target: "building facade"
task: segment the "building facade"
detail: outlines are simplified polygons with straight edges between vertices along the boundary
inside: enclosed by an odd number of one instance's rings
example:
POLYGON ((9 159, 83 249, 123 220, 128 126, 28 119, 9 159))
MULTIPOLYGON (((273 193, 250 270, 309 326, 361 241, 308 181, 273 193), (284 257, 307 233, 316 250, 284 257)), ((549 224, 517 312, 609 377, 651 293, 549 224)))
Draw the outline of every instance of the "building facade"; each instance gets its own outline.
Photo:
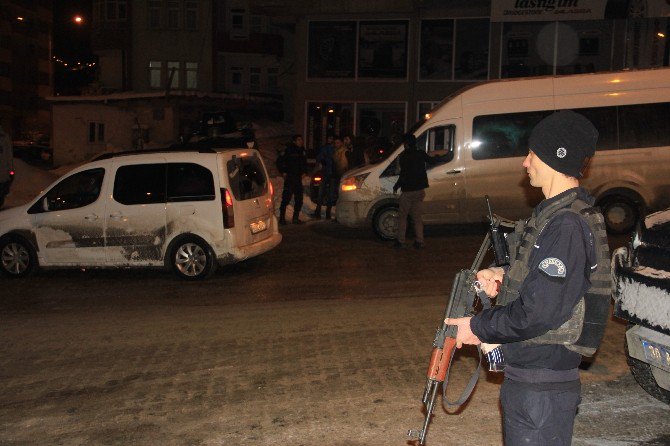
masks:
POLYGON ((53 24, 52 5, 50 0, 21 1, 17 0, 6 0, 0 10, 0 124, 14 139, 23 138, 31 138, 36 139, 50 133, 50 109, 45 99, 53 93, 53 72, 51 62, 51 32, 53 24))

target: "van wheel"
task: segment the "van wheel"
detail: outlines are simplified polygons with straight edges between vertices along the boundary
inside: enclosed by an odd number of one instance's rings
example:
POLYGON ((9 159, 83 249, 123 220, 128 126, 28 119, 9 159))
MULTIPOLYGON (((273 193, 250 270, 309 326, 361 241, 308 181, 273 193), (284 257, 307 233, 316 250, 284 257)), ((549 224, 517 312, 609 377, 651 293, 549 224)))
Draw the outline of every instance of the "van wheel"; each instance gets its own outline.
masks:
POLYGON ((212 275, 216 269, 217 265, 212 249, 202 239, 192 236, 179 239, 170 250, 169 262, 172 269, 176 275, 183 279, 190 280, 199 280, 204 279, 212 275))
POLYGON ((34 249, 31 244, 24 239, 19 237, 10 237, 3 238, 0 242, 0 269, 3 274, 12 278, 19 278, 27 276, 34 272, 37 266, 37 257, 34 249))
POLYGON ((375 212, 372 223, 375 234, 382 240, 392 240, 396 239, 398 224, 399 212, 397 204, 390 204, 381 208, 375 212))
POLYGON ((608 231, 613 234, 622 234, 631 232, 635 226, 639 216, 639 210, 636 204, 629 199, 622 196, 614 196, 603 199, 601 206, 606 226, 608 231))

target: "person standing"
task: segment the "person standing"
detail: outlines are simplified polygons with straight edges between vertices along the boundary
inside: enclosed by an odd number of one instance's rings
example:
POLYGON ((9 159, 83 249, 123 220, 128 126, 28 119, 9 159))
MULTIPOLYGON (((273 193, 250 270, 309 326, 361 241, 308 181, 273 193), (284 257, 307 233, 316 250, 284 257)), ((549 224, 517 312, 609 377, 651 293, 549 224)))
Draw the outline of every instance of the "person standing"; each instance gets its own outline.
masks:
POLYGON ((594 152, 599 132, 584 116, 568 110, 552 113, 536 125, 529 136, 529 152, 523 163, 532 186, 540 188, 545 198, 534 210, 532 215, 509 241, 512 263, 507 269, 493 267, 479 271, 476 276, 489 297, 497 297, 497 305, 472 317, 445 319, 446 324, 458 326, 456 345, 487 343, 500 344, 505 361, 504 370, 505 378, 500 391, 505 445, 547 445, 570 446, 572 437, 575 415, 581 399, 581 388, 578 369, 583 348, 580 343, 589 338, 593 355, 603 333, 597 334, 593 324, 585 324, 581 316, 591 320, 588 309, 593 293, 605 295, 602 308, 597 310, 604 326, 609 308, 609 285, 599 290, 599 283, 609 284, 609 253, 604 228, 595 225, 592 221, 603 222, 599 211, 592 207, 594 200, 579 184, 583 169, 594 152))
POLYGON ((326 202, 326 219, 330 219, 331 215, 332 207, 335 202, 335 196, 337 187, 334 169, 334 161, 333 157, 334 153, 334 136, 328 135, 326 144, 320 148, 315 160, 321 165, 321 169, 322 181, 318 191, 317 204, 316 208, 312 216, 316 219, 320 219, 322 206, 325 198, 326 202))
POLYGON ((400 175, 393 189, 394 195, 399 188, 401 192, 399 200, 399 213, 395 247, 403 249, 406 245, 407 217, 411 216, 414 228, 415 236, 414 247, 420 249, 424 247, 423 224, 423 203, 425 196, 425 189, 429 187, 425 164, 439 164, 442 157, 431 157, 424 151, 417 148, 415 135, 408 133, 404 138, 404 151, 399 155, 400 175))
POLYGON ((293 224, 300 224, 303 222, 299 219, 299 215, 303 202, 303 190, 302 179, 307 173, 307 161, 304 146, 304 141, 301 135, 293 135, 291 144, 288 144, 284 152, 277 160, 277 167, 279 171, 283 176, 284 182, 280 207, 279 224, 286 225, 285 215, 287 206, 293 196, 294 202, 294 208, 292 220, 293 224))

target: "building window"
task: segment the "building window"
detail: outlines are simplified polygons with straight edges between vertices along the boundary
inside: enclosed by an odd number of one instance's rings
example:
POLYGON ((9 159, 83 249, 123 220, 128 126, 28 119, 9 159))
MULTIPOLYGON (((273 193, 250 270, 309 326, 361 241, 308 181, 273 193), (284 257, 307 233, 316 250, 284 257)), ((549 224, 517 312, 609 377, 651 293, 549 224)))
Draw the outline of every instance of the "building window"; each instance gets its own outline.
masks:
POLYGON ((161 83, 162 67, 162 61, 149 61, 149 82, 150 88, 161 88, 162 82, 161 83))
POLYGON ((266 30, 264 30, 263 21, 263 17, 258 15, 251 15, 250 20, 250 24, 251 32, 254 33, 262 33, 266 30))
POLYGON ((167 1, 167 24, 168 28, 173 29, 177 29, 180 27, 179 20, 179 2, 175 1, 167 1))
POLYGON ((244 33, 244 28, 245 28, 244 24, 245 10, 241 9, 231 9, 231 32, 238 35, 244 33))
POLYGON ((440 20, 422 20, 421 27, 420 62, 419 80, 484 80, 488 78, 488 56, 490 23, 488 19, 442 19, 440 20))
POLYGON ((167 62, 167 83, 170 89, 180 89, 180 81, 179 77, 180 73, 180 62, 176 62, 167 62))
POLYGON ((611 20, 599 21, 541 22, 531 23, 505 23, 503 27, 503 39, 501 61, 501 77, 506 78, 514 77, 607 71, 611 69, 612 37, 613 24, 611 20))
POLYGON ((267 71, 267 77, 268 91, 273 92, 275 92, 279 90, 278 81, 279 69, 277 68, 268 68, 267 71))
POLYGON ((394 146, 400 142, 405 131, 405 117, 406 103, 361 103, 357 105, 357 134, 369 138, 380 139, 394 146))
POLYGON ((88 139, 89 143, 93 143, 104 142, 105 123, 91 122, 89 124, 89 135, 88 139))
POLYGON ((148 17, 149 21, 148 26, 152 29, 157 29, 161 27, 161 0, 149 0, 148 7, 148 17))
POLYGON ((307 105, 307 131, 305 143, 308 148, 315 151, 326 143, 326 139, 328 135, 340 136, 349 135, 353 135, 354 119, 354 103, 333 103, 309 102, 307 105))
POLYGON ((94 3, 94 17, 103 21, 125 21, 127 18, 127 0, 102 0, 102 1, 94 3))
POLYGON ((352 21, 336 21, 332 22, 320 21, 309 22, 308 63, 308 78, 331 78, 354 79, 356 71, 356 37, 357 23, 352 21))
POLYGON ((261 69, 257 67, 251 67, 249 71, 249 83, 251 91, 259 91, 261 84, 261 69))
POLYGON ((408 21, 396 20, 394 21, 372 21, 359 23, 358 62, 358 68, 357 72, 359 78, 391 79, 405 79, 407 75, 407 53, 408 21))
POLYGON ((660 18, 634 19, 627 20, 626 58, 625 63, 625 67, 630 68, 647 68, 665 66, 669 66, 670 42, 670 18, 660 18))
POLYGON ((429 119, 427 116, 432 109, 440 103, 440 101, 421 101, 417 103, 417 117, 416 122, 429 119))
POLYGON ((236 86, 240 86, 242 83, 242 73, 243 69, 240 67, 231 67, 231 84, 236 86))
POLYGON ((197 2, 193 1, 187 1, 185 4, 185 28, 188 30, 197 30, 197 19, 198 13, 197 6, 197 2))
POLYGON ((186 62, 185 67, 186 89, 198 89, 198 63, 194 62, 186 62))

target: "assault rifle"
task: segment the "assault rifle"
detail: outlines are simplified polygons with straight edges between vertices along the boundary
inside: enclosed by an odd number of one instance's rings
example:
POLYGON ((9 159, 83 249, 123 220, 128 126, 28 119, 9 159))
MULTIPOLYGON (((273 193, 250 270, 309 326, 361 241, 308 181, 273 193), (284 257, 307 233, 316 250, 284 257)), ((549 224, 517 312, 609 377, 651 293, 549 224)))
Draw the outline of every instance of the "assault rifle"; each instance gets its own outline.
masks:
POLYGON ((408 438, 418 440, 418 445, 425 445, 428 427, 433 413, 440 386, 443 390, 443 403, 451 407, 458 407, 467 401, 478 379, 481 368, 481 362, 482 350, 478 348, 479 356, 479 363, 460 397, 456 401, 452 402, 447 399, 446 394, 450 366, 456 349, 456 342, 457 326, 449 326, 444 323, 445 318, 458 318, 473 315, 476 307, 487 308, 491 306, 490 300, 480 288, 475 275, 480 269, 484 257, 489 248, 493 247, 496 265, 501 266, 509 263, 509 255, 501 225, 509 227, 509 223, 492 214, 488 196, 486 198, 491 225, 470 269, 465 269, 456 274, 441 325, 436 332, 422 400, 426 413, 422 429, 413 429, 408 431, 408 438))

